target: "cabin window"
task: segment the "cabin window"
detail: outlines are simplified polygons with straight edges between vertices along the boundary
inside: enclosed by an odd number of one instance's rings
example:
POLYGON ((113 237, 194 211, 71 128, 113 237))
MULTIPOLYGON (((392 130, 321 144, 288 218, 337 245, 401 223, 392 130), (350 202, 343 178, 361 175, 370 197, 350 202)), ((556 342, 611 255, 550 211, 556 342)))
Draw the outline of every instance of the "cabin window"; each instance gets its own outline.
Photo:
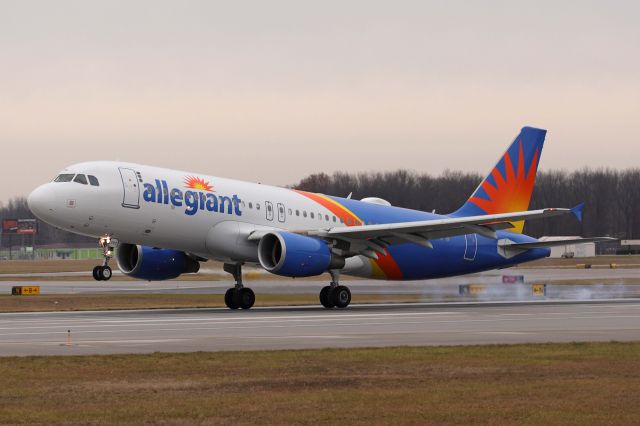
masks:
POLYGON ((300 214, 299 210, 296 210, 295 212, 296 216, 299 216, 300 214))
POLYGON ((314 219, 312 218, 314 218, 314 213, 312 212, 310 212, 310 218, 314 219))
POLYGON ((305 217, 307 217, 307 212, 305 211, 303 211, 303 217, 307 218, 305 217))
POLYGON ((88 177, 89 183, 93 186, 99 186, 99 182, 97 178, 96 177, 92 175, 88 175, 88 177))
POLYGON ((76 174, 59 174, 54 180, 54 182, 71 182, 73 179, 75 175, 76 174))
POLYGON ((291 216, 292 214, 292 210, 290 207, 288 210, 288 215, 291 216))
POLYGON ((87 185, 88 183, 85 175, 81 174, 78 174, 73 181, 80 184, 87 185))
POLYGON ((335 214, 333 217, 333 222, 337 222, 335 221, 337 220, 335 214))
POLYGON ((260 210, 260 204, 258 203, 256 203, 256 209, 259 210, 260 210))
POLYGON ((252 202, 249 202, 248 204, 250 210, 251 208, 252 210, 253 206, 252 202))
POLYGON ((328 223, 329 219, 329 215, 325 215, 325 219, 328 223))

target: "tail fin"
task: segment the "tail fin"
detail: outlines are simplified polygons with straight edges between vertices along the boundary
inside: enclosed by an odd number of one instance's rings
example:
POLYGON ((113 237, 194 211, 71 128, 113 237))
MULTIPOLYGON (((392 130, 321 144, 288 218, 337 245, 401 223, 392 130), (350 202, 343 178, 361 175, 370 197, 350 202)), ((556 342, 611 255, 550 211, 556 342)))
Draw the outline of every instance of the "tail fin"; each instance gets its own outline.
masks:
MULTIPOLYGON (((455 216, 467 216, 489 214, 508 213, 528 210, 540 158, 546 134, 546 130, 529 127, 523 127, 520 133, 497 164, 479 186, 463 206, 452 215, 455 216)), ((515 227, 510 231, 522 233, 524 221, 514 223, 515 227)))

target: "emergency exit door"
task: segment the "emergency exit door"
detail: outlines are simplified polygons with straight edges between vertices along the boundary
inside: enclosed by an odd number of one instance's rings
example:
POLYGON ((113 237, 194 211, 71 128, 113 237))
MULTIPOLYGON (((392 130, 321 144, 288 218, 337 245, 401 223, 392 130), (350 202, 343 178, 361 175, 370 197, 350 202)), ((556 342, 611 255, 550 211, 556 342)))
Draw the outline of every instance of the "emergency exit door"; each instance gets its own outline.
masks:
POLYGON ((286 214, 284 205, 281 203, 277 203, 277 207, 278 219, 279 222, 285 222, 286 218, 286 214))
POLYGON ((266 215, 266 219, 269 221, 273 221, 274 217, 274 211, 272 202, 268 201, 266 201, 265 204, 266 215))

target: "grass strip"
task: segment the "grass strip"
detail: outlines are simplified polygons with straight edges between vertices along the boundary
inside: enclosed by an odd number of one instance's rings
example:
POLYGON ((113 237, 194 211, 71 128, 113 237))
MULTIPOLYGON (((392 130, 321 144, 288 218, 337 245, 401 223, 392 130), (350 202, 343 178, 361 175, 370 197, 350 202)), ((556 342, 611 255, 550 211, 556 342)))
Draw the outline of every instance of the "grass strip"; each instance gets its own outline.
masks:
POLYGON ((20 357, 0 358, 0 424, 148 424, 152 423, 185 424, 440 424, 456 425, 481 424, 557 425, 637 424, 640 414, 640 343, 576 343, 535 345, 395 348, 171 354, 66 357, 20 357))

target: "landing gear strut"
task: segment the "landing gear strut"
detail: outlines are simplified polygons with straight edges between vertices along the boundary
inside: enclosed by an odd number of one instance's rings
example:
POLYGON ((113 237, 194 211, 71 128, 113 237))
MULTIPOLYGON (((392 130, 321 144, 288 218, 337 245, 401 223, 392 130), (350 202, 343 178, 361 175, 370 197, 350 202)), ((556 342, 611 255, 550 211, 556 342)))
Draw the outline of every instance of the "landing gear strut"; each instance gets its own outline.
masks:
POLYGON ((339 285, 339 271, 335 270, 331 270, 330 272, 332 280, 329 286, 324 286, 320 292, 320 302, 325 308, 330 309, 335 307, 340 308, 345 308, 351 303, 351 293, 348 287, 339 285))
POLYGON ((230 264, 224 263, 224 271, 232 274, 236 282, 235 287, 228 289, 225 294, 225 303, 227 307, 234 310, 240 308, 245 309, 249 309, 255 304, 255 295, 252 289, 243 286, 242 279, 241 264, 230 264))
POLYGON ((94 267, 93 272, 93 278, 98 281, 108 281, 112 276, 112 269, 107 265, 113 256, 114 251, 116 243, 116 241, 109 236, 99 238, 99 244, 103 251, 103 265, 94 267))

